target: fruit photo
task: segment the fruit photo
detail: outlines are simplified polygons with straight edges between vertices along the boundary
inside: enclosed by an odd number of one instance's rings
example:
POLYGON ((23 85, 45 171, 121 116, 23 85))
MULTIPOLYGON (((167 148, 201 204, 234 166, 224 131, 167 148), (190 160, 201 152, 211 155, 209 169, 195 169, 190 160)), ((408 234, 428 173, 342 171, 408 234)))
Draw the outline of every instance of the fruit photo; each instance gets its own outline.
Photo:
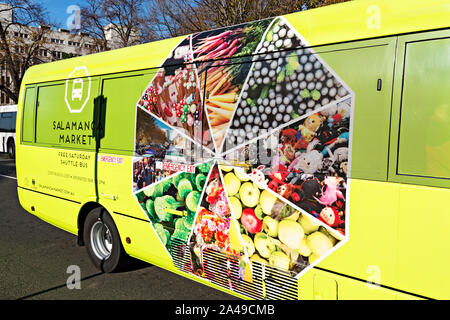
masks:
POLYGON ((227 146, 238 146, 248 141, 272 130, 300 116, 311 113, 316 110, 350 94, 320 60, 317 54, 303 42, 294 30, 290 27, 285 19, 280 18, 272 23, 264 39, 258 48, 248 79, 244 85, 240 101, 233 118, 227 139, 227 146), (288 50, 295 47, 297 50, 288 50))
POLYGON ((246 150, 252 150, 256 152, 247 153, 251 168, 248 172, 251 179, 263 188, 267 188, 277 193, 294 206, 310 214, 344 235, 345 231, 347 186, 346 179, 348 175, 349 141, 350 99, 331 105, 322 110, 256 141, 252 144, 236 150, 228 155, 227 160, 238 162, 244 160, 235 157, 246 155, 246 150))
POLYGON ((211 167, 211 163, 203 163, 195 167, 195 173, 180 172, 172 177, 153 184, 134 195, 149 219, 154 229, 162 243, 170 250, 171 245, 171 241, 175 238, 185 242, 187 241, 194 222, 195 215, 200 201, 200 196, 204 186, 211 167))
POLYGON ((205 250, 214 250, 214 251, 232 255, 239 257, 241 253, 236 251, 241 245, 232 242, 230 235, 233 231, 236 233, 236 230, 232 230, 231 220, 231 212, 227 197, 221 179, 218 167, 216 164, 211 171, 209 179, 206 185, 197 216, 195 220, 193 231, 190 240, 190 247, 193 254, 193 271, 197 274, 202 274, 205 266, 209 262, 203 260, 203 255, 205 250))
POLYGON ((238 223, 245 248, 246 253, 250 258, 251 262, 256 261, 268 264, 282 270, 290 272, 294 277, 315 261, 328 254, 339 241, 316 219, 297 210, 277 197, 271 192, 253 182, 243 168, 221 165, 226 190, 229 200, 232 214, 238 223))
POLYGON ((267 19, 261 21, 240 25, 225 29, 219 29, 202 33, 195 35, 192 40, 194 59, 196 63, 202 90, 205 94, 205 106, 216 147, 220 151, 226 130, 228 127, 242 88, 244 82, 250 69, 250 62, 248 56, 252 54, 260 42, 265 31, 270 23, 271 19, 267 19))
POLYGON ((189 44, 190 40, 189 37, 172 52, 163 65, 164 67, 159 69, 153 79, 147 87, 138 102, 138 106, 143 109, 160 118, 170 125, 177 128, 182 132, 189 137, 213 150, 212 138, 208 129, 208 125, 203 111, 201 94, 195 65, 188 62, 192 62, 192 52, 189 44))

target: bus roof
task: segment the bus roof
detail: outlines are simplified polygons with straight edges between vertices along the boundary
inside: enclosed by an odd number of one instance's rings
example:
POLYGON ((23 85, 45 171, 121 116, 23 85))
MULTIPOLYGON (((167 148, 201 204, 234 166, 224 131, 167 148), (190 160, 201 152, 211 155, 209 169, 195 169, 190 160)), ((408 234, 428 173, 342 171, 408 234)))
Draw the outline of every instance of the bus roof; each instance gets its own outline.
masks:
MULTIPOLYGON (((446 0, 394 0, 355 0, 347 2, 285 15, 286 19, 293 25, 312 46, 400 34, 428 30, 446 28, 450 26, 450 2, 446 0)), ((37 65, 28 69, 23 80, 23 84, 45 82, 66 79, 76 66, 87 66, 90 76, 153 68, 159 67, 171 51, 185 36, 173 38, 120 49, 37 65)))

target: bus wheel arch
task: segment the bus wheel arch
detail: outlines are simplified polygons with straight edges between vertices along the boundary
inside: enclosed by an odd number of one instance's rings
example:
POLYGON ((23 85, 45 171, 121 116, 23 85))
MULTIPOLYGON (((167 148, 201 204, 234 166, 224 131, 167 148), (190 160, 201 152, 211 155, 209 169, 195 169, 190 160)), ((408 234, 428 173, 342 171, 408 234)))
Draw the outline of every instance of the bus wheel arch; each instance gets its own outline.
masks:
POLYGON ((78 221, 79 225, 78 234, 79 239, 81 238, 86 248, 91 261, 97 268, 103 272, 109 273, 121 270, 130 260, 122 245, 120 236, 118 230, 112 217, 106 209, 97 203, 86 204, 82 214, 80 213, 78 221))
POLYGON ((85 220, 89 213, 96 208, 100 207, 104 208, 98 203, 96 202, 86 202, 82 207, 79 212, 77 222, 78 232, 77 239, 77 243, 80 247, 85 245, 83 236, 85 220))

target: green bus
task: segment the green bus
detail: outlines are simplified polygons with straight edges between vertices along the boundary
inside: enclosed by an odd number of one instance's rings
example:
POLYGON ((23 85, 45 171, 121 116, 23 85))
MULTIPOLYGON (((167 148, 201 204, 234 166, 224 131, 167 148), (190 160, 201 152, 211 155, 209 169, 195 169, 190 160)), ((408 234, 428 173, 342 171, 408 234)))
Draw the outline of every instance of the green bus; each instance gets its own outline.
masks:
POLYGON ((447 205, 450 194, 450 29, 450 6, 448 1, 380 1, 354 1, 141 45, 30 67, 23 79, 17 113, 16 154, 18 192, 21 205, 32 214, 75 235, 79 245, 85 245, 92 262, 105 273, 119 270, 132 256, 233 295, 247 299, 448 299, 450 290, 448 232, 450 228, 450 211, 447 205))

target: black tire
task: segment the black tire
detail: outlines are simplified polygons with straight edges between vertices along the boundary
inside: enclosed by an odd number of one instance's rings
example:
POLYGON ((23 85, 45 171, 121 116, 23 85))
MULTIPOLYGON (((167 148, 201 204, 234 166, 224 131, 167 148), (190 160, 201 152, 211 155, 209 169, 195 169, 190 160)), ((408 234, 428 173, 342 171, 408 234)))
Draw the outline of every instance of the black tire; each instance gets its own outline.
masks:
POLYGON ((119 271, 126 265, 129 260, 127 255, 122 245, 120 237, 114 222, 108 212, 103 208, 95 208, 87 216, 84 225, 83 236, 89 256, 94 265, 100 270, 106 273, 110 273, 119 271), (98 230, 106 230, 106 236, 104 239, 108 238, 108 240, 103 241, 108 245, 104 247, 99 246, 98 241, 96 241, 98 234, 104 233, 98 230), (109 250, 109 254, 107 257, 106 254, 109 250))
POLYGON ((13 141, 11 139, 9 142, 8 140, 7 148, 8 154, 11 159, 14 159, 15 157, 15 145, 13 141))

